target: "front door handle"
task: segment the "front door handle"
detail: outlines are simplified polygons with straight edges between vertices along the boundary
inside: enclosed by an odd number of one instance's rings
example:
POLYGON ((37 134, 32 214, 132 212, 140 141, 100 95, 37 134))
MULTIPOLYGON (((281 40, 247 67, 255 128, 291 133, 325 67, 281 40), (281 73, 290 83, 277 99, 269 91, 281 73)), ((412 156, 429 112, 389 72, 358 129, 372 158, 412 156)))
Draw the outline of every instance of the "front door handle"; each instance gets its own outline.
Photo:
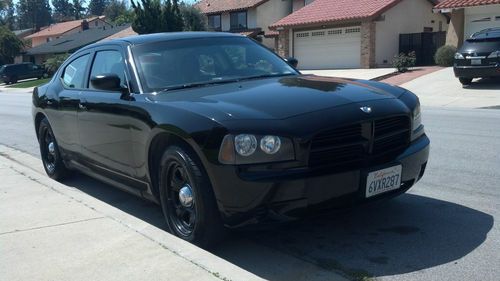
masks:
POLYGON ((88 109, 86 105, 87 103, 87 101, 85 100, 80 100, 79 104, 78 106, 80 110, 86 110, 88 109))

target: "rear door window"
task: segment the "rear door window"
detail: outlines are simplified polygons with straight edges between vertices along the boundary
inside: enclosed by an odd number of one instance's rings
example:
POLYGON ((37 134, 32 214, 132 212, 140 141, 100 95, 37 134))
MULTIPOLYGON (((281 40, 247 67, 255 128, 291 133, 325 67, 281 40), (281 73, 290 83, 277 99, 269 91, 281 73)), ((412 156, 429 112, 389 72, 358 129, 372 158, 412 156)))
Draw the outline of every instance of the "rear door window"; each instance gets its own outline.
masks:
POLYGON ((69 64, 65 68, 62 75, 62 82, 64 86, 70 88, 81 89, 86 87, 85 82, 85 72, 89 61, 90 55, 86 54, 74 60, 69 64))

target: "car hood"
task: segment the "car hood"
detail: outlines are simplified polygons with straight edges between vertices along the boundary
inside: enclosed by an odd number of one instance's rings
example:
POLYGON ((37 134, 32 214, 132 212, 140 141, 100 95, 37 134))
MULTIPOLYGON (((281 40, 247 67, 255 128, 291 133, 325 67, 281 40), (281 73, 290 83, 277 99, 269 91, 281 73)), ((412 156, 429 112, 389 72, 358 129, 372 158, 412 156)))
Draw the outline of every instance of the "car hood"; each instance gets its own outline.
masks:
POLYGON ((363 104, 363 102, 385 99, 395 99, 406 90, 373 81, 353 80, 337 78, 301 75, 277 78, 263 79, 193 88, 155 94, 150 94, 150 99, 154 102, 165 103, 206 116, 214 120, 257 119, 284 119, 299 115, 353 103, 363 104))

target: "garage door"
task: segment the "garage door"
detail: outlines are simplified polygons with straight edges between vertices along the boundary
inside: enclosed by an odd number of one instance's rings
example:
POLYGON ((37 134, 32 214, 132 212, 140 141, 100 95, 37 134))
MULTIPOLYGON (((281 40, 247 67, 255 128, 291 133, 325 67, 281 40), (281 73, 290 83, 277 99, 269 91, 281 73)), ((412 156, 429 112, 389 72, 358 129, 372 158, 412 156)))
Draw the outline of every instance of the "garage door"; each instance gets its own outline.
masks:
POLYGON ((496 27, 500 27, 500 11, 494 13, 482 14, 466 15, 465 34, 465 39, 469 38, 473 33, 489 28, 496 27))
POLYGON ((294 46, 294 57, 299 59, 299 69, 318 69, 341 68, 360 68, 361 27, 348 27, 346 28, 340 28, 306 31, 294 32, 294 38, 293 42, 294 46))

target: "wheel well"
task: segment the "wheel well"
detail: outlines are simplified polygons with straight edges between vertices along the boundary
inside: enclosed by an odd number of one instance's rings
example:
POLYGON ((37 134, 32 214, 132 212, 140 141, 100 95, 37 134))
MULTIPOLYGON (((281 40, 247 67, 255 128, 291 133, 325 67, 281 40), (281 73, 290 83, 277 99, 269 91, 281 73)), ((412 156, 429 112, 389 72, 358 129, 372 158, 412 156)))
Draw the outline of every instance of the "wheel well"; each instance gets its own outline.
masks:
POLYGON ((176 145, 180 146, 184 149, 191 153, 194 157, 198 158, 197 154, 191 146, 184 140, 182 138, 172 134, 164 132, 154 137, 149 148, 148 155, 148 170, 151 181, 152 186, 151 188, 154 196, 159 200, 159 186, 158 171, 163 153, 169 146, 176 145))
POLYGON ((40 122, 45 118, 45 115, 41 113, 37 113, 35 117, 35 130, 37 138, 37 140, 39 136, 38 134, 40 122))

